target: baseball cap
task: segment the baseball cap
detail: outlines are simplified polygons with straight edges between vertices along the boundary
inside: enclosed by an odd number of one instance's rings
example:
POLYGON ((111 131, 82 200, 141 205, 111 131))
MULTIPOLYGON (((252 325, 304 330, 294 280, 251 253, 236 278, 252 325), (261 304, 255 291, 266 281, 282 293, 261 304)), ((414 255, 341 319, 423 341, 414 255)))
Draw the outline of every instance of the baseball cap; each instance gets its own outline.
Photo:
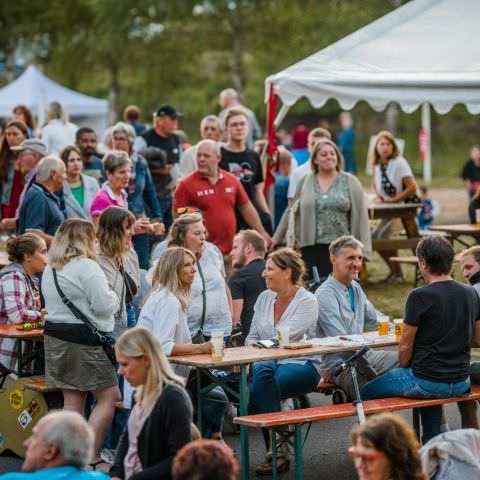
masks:
POLYGON ((39 154, 43 157, 47 155, 47 148, 45 144, 41 140, 35 139, 27 139, 23 141, 17 146, 11 147, 11 151, 12 150, 19 153, 25 150, 30 150, 39 154))
POLYGON ((175 107, 171 105, 167 104, 162 104, 158 109, 156 113, 156 116, 168 116, 175 119, 175 118, 183 116, 183 114, 177 111, 175 107))

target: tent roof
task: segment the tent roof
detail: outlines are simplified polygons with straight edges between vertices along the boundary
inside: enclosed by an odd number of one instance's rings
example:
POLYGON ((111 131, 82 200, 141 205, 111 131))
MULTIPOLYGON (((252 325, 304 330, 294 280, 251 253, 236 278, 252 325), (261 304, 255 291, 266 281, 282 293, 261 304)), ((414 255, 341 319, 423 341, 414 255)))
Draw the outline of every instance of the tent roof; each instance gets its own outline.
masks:
POLYGON ((438 113, 446 113, 457 103, 465 104, 470 113, 480 113, 480 57, 478 53, 478 27, 480 20, 480 0, 413 0, 333 44, 282 71, 266 78, 266 94, 268 95, 268 84, 273 81, 276 93, 285 105, 291 106, 302 97, 307 97, 314 107, 320 108, 331 98, 336 98, 344 109, 351 109, 359 100, 365 100, 377 111, 383 110, 390 101, 397 101, 405 112, 412 112, 423 102, 430 102, 438 113))
POLYGON ((0 90, 0 116, 9 116, 16 105, 23 104, 30 108, 35 115, 38 115, 40 110, 46 108, 51 101, 56 101, 60 102, 70 116, 104 116, 108 114, 108 102, 104 100, 82 94, 58 84, 48 78, 34 65, 30 65, 19 77, 0 90))

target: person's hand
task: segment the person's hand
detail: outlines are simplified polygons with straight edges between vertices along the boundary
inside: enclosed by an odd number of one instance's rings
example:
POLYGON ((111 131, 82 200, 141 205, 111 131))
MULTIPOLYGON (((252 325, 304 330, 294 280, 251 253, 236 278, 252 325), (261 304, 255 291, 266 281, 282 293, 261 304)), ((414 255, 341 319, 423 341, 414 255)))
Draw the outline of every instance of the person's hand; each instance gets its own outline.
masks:
POLYGON ((153 232, 153 227, 150 223, 149 218, 145 217, 141 217, 135 221, 134 228, 136 234, 150 233, 153 232))
POLYGON ((377 195, 374 201, 375 204, 380 204, 384 202, 384 198, 382 196, 378 195, 378 197, 377 195))
POLYGON ((264 236, 263 234, 263 237, 266 242, 267 246, 267 250, 270 251, 273 247, 272 248, 273 240, 266 232, 264 236))
POLYGON ((202 353, 211 353, 212 349, 212 345, 211 342, 206 342, 199 344, 201 354, 202 353))
POLYGON ((16 230, 16 219, 14 218, 5 218, 1 220, 0 225, 0 230, 3 231, 12 231, 16 230))

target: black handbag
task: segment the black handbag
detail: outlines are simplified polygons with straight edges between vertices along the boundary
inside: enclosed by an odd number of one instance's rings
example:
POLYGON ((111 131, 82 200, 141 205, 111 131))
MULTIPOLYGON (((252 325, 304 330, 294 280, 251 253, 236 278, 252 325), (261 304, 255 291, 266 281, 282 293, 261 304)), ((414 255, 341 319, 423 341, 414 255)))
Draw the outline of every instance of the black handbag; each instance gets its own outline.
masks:
POLYGON ((197 262, 197 268, 201 279, 202 285, 202 298, 203 302, 202 305, 202 309, 201 324, 199 329, 196 334, 192 338, 192 343, 197 344, 205 343, 206 341, 203 332, 203 327, 205 319, 206 311, 206 288, 205 281, 202 270, 200 266, 200 262, 197 262))
POLYGON ((52 269, 55 286, 62 301, 70 310, 76 318, 84 323, 88 328, 94 337, 100 344, 106 355, 114 367, 117 363, 114 346, 115 344, 115 339, 105 332, 100 331, 65 295, 58 284, 57 274, 56 269, 52 269))

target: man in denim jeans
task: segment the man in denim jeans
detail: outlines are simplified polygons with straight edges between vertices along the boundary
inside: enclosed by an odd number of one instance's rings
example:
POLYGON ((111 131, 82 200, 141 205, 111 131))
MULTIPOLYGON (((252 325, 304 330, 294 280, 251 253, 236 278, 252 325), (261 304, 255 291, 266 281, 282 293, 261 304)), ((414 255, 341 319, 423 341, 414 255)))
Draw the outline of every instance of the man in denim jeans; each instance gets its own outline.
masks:
MULTIPOLYGON (((448 241, 440 237, 427 237, 418 244, 416 253, 419 260, 419 267, 427 285, 411 291, 406 301, 403 333, 399 347, 399 356, 400 368, 394 369, 376 378, 363 387, 361 395, 364 400, 394 396, 402 396, 414 398, 442 398, 460 396, 470 392, 469 370, 470 358, 470 347, 480 347, 480 298, 473 288, 453 280, 450 275, 454 254, 453 248, 448 241)), ((440 433, 441 413, 441 405, 420 409, 422 424, 422 442, 424 443, 440 433)))

